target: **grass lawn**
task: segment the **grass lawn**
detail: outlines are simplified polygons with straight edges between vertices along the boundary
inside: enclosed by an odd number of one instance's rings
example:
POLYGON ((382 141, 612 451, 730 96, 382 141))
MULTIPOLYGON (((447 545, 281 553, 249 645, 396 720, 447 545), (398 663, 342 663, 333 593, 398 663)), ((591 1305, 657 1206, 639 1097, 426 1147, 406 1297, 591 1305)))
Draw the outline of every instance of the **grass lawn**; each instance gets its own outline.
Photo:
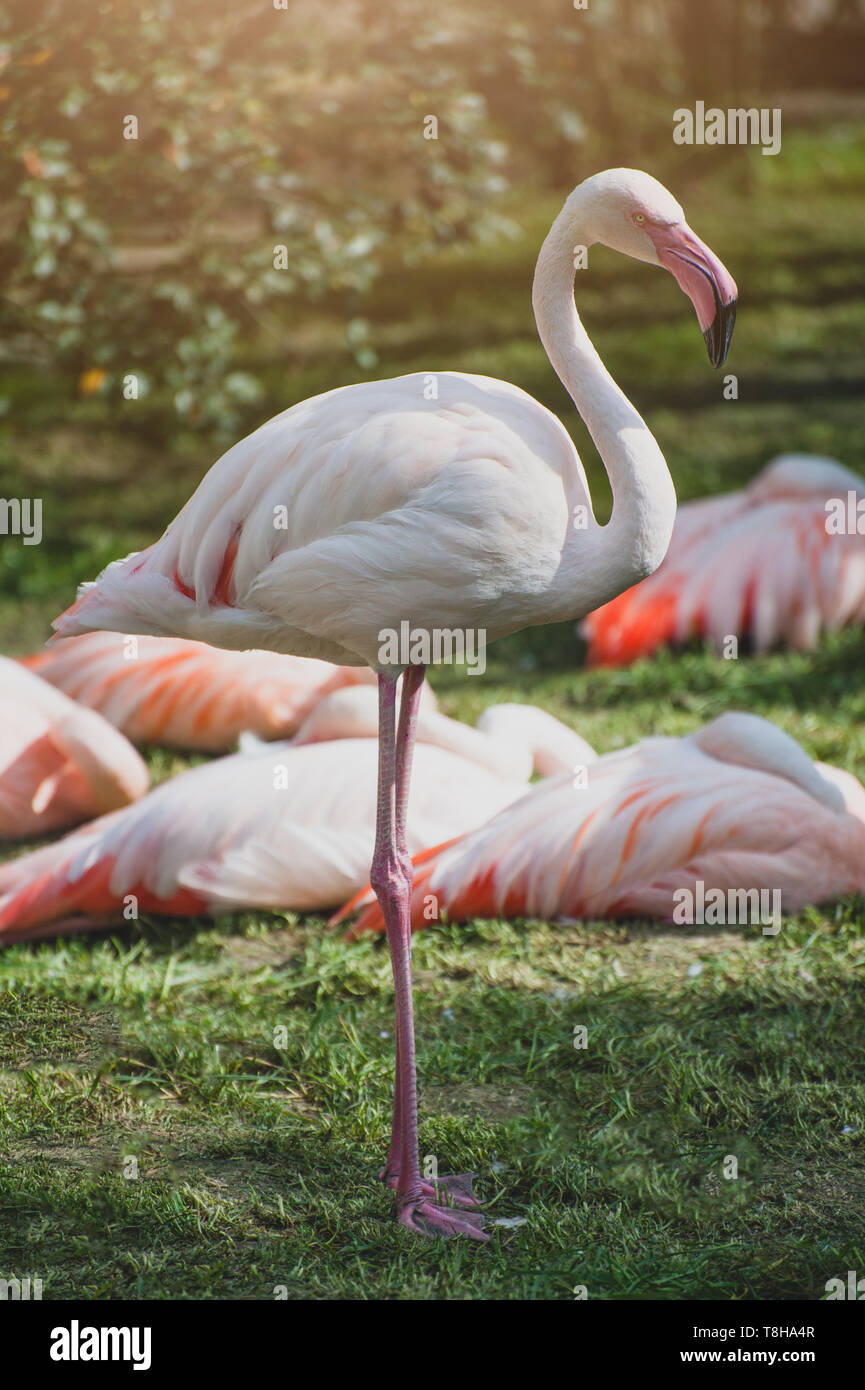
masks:
MULTIPOLYGON (((490 1246, 412 1240, 391 1221, 391 1199, 374 1181, 388 1137, 393 1038, 391 974, 383 942, 346 943, 319 919, 255 913, 195 924, 147 921, 139 929, 9 949, 0 955, 0 1276, 38 1274, 47 1298, 270 1298, 279 1285, 293 1298, 573 1298, 576 1285, 598 1299, 820 1298, 827 1280, 865 1266, 865 905, 851 901, 788 918, 775 939, 752 929, 674 928, 647 923, 486 922, 431 930, 415 938, 422 1150, 443 1172, 475 1169, 492 1216, 524 1218, 524 1225, 496 1228, 490 1246), (588 1028, 588 1048, 574 1048, 576 1026, 588 1028)), ((729 369, 739 377, 739 400, 724 401, 688 308, 664 278, 601 253, 578 297, 600 352, 656 432, 683 498, 738 486, 782 448, 828 452, 862 472, 861 348, 865 318, 863 127, 785 135, 784 160, 757 160, 750 193, 725 172, 687 198, 691 222, 728 262, 741 287, 740 317, 729 369)), ((131 417, 99 401, 75 402, 56 373, 9 372, 10 411, 0 433, 0 494, 44 497, 45 544, 10 549, 0 588, 0 651, 19 652, 40 644, 49 619, 106 560, 155 538, 216 453, 211 442, 165 430, 155 402, 131 417)), ((469 719, 498 699, 524 699, 551 709, 604 751, 652 733, 686 733, 725 709, 744 708, 776 720, 816 756, 865 775, 865 635, 850 630, 827 639, 816 653, 719 661, 699 651, 663 655, 623 672, 583 670, 569 626, 526 633, 494 647, 483 678, 438 671, 432 679, 447 712, 469 719)), ((368 315, 382 354, 375 375, 445 365, 512 378, 555 408, 573 431, 604 509, 601 469, 533 334, 528 299, 531 258, 555 205, 547 201, 521 213, 526 238, 387 277, 368 315)), ((318 389, 364 374, 335 349, 326 305, 300 351, 267 366, 268 399, 257 419, 318 389)), ((177 771, 185 760, 153 749, 155 775, 177 771)))

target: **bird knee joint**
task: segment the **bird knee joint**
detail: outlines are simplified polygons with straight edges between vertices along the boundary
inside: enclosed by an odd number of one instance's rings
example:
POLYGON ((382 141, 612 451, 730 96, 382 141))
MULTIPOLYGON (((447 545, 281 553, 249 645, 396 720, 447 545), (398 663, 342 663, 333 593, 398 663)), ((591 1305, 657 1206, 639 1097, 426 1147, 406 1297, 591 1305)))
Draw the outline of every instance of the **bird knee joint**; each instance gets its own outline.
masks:
POLYGON ((396 855, 383 857, 380 861, 374 860, 371 871, 370 880, 371 885, 379 899, 400 900, 411 885, 413 873, 410 858, 396 855))

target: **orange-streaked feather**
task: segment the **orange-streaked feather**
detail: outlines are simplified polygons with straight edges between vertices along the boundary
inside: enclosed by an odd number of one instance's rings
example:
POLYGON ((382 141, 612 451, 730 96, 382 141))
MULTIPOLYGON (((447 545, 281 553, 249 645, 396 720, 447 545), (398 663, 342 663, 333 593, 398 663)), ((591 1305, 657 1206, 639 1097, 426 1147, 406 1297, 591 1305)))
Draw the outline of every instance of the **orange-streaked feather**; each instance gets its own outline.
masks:
POLYGON ((810 456, 784 455, 770 463, 744 491, 683 504, 679 509, 668 554, 656 573, 585 618, 578 629, 587 642, 590 665, 622 665, 648 655, 659 646, 702 638, 721 650, 727 637, 749 638, 758 651, 782 643, 798 649, 813 648, 822 630, 832 630, 844 624, 865 622, 865 537, 856 530, 836 535, 826 528, 828 499, 865 498, 865 481, 833 461, 810 456))
MULTIPOLYGON (((727 714, 688 738, 653 738, 602 757, 588 769, 587 787, 563 775, 539 786, 474 832, 418 860, 411 902, 411 922, 416 929, 444 914, 453 921, 478 916, 528 916, 546 919, 633 916, 673 917, 678 889, 751 889, 779 890, 784 912, 865 888, 865 790, 847 773, 813 764, 796 743, 775 726, 753 715, 727 714)), ((382 929, 381 911, 367 889, 346 906, 335 920, 362 908, 351 935, 382 929)))

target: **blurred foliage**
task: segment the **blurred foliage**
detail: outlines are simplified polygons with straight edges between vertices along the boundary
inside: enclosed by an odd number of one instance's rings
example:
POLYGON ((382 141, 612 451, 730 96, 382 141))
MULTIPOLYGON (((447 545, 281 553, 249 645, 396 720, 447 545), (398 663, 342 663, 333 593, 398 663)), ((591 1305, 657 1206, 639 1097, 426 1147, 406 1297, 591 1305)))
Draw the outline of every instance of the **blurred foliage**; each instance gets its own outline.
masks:
POLYGON ((6 284, 0 324, 15 359, 63 365, 77 380, 79 393, 122 401, 125 391, 165 393, 190 425, 233 430, 262 390, 255 370, 238 370, 238 342, 252 331, 278 342, 288 306, 329 298, 339 306, 352 354, 361 369, 377 364, 362 299, 385 262, 417 262, 434 247, 502 234, 507 190, 567 186, 604 163, 644 161, 661 176, 675 149, 667 137, 672 107, 696 91, 716 97, 753 84, 760 56, 755 12, 741 0, 707 10, 686 0, 662 0, 650 6, 599 0, 583 11, 564 0, 536 0, 529 14, 518 1, 334 0, 314 12, 299 0, 75 0, 11 0, 0 18, 0 181, 5 209, 0 219, 0 276, 6 284), (428 138, 430 116, 438 120, 437 139, 428 138))
MULTIPOLYGON (((484 100, 456 79, 445 49, 437 52, 438 19, 419 3, 399 7, 410 42, 396 41, 372 5, 335 3, 311 21, 306 6, 170 0, 140 7, 114 0, 61 3, 11 6, 2 22, 2 185, 9 201, 0 250, 6 332, 36 334, 31 351, 45 350, 78 369, 82 394, 122 389, 122 376, 133 371, 141 395, 154 380, 171 388, 177 411, 197 423, 233 425, 234 404, 250 401, 260 390, 254 375, 231 370, 239 334, 257 324, 277 300, 363 292, 377 272, 377 252, 398 229, 413 252, 465 233, 500 185, 501 148, 487 137, 484 100), (438 112, 447 138, 424 140, 423 116, 438 112), (137 138, 129 139, 130 117, 138 119, 137 138), (422 87, 415 67, 426 53, 422 87)), ((364 325, 355 315, 348 332, 359 362, 370 361, 364 325)))

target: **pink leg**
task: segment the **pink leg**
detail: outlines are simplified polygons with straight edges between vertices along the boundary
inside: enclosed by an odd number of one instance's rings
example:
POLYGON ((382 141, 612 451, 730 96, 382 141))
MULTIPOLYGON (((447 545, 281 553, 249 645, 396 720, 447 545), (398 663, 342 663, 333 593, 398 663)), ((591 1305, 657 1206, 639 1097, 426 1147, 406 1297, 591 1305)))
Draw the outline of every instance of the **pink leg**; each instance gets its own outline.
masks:
MULTIPOLYGON (((411 964, 410 900, 412 867, 406 844, 406 812, 419 698, 424 674, 423 667, 410 667, 405 675, 398 731, 395 735, 396 677, 379 674, 379 779, 377 825, 371 879, 385 919, 395 984, 396 1036, 396 1064, 393 1129, 387 1165, 382 1176, 395 1188, 398 1220, 416 1233, 451 1235, 463 1233, 485 1240, 482 1217, 435 1204, 432 1186, 423 1182, 419 1170, 416 1079, 411 964)), ((470 1189, 462 1194, 472 1200, 470 1189)))
MULTIPOLYGON (((407 816, 411 766, 424 673, 423 667, 410 667, 404 677, 396 746, 395 769, 394 837, 398 854, 411 877, 411 864, 407 844, 407 816)), ((387 1162, 378 1177, 393 1189, 397 1188, 403 1161, 404 1128, 402 1117, 403 1083, 398 1030, 397 1030, 396 1053, 396 1077, 393 1120, 387 1162)), ((435 1199, 443 1192, 449 1205, 470 1208, 480 1206, 473 1190, 473 1176, 469 1173, 451 1175, 437 1175, 434 1181, 420 1180, 424 1196, 435 1199)))

